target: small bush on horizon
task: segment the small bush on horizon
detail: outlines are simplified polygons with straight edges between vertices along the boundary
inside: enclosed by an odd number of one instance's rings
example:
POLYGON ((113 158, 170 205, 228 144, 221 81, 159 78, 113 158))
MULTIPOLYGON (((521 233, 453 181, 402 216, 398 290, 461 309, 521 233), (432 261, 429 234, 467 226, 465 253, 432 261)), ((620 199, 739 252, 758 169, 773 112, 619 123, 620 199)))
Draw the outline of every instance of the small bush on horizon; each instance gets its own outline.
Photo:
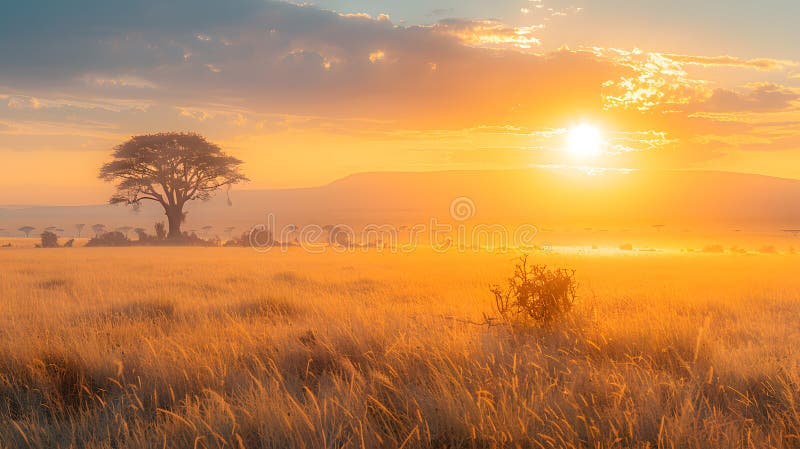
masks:
POLYGON ((59 248, 58 241, 58 237, 55 233, 48 231, 44 231, 41 235, 41 245, 40 243, 41 248, 59 248))
POLYGON ((159 240, 165 240, 167 236, 167 231, 164 222, 157 222, 154 227, 155 229, 156 234, 156 238, 159 240))
POLYGON ((90 239, 86 246, 89 247, 113 247, 130 246, 132 242, 123 233, 116 231, 112 231, 90 239))
POLYGON ((627 243, 620 245, 619 249, 625 251, 632 251, 633 249, 633 245, 630 243, 627 243))
POLYGON ((577 284, 574 270, 549 268, 545 265, 529 265, 526 254, 516 266, 514 275, 508 279, 507 289, 503 289, 498 285, 494 286, 491 290, 495 297, 495 304, 497 311, 504 322, 514 327, 548 327, 565 318, 572 309, 575 301, 577 284))
POLYGON ((259 230, 255 232, 249 231, 244 232, 238 237, 234 237, 224 243, 223 246, 228 247, 249 247, 253 243, 263 247, 268 247, 280 244, 273 238, 272 232, 268 230, 259 230), (252 238, 253 242, 251 242, 252 238))

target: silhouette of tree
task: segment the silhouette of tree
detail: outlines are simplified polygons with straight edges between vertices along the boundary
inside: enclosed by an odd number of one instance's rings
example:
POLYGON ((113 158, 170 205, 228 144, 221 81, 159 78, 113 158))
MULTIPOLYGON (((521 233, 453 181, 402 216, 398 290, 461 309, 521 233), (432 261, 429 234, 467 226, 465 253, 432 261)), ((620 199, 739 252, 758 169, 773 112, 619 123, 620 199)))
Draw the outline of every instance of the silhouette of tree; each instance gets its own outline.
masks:
POLYGON ((44 231, 41 235, 41 248, 58 248, 58 237, 55 233, 48 231, 44 231))
POLYGON ((292 239, 292 235, 294 235, 298 232, 299 228, 297 225, 293 224, 289 224, 286 229, 288 232, 288 236, 290 240, 290 242, 294 243, 298 243, 298 239, 296 236, 292 239))
POLYGON ((163 222, 157 222, 154 226, 155 233, 158 240, 162 240, 166 239, 167 235, 166 228, 163 222))
POLYGON ((230 239, 234 230, 235 230, 235 227, 231 226, 224 228, 224 232, 227 236, 230 239))
POLYGON ((211 225, 206 225, 201 228, 203 231, 205 237, 208 237, 208 235, 213 228, 213 226, 211 225))
POLYGON ((138 227, 133 230, 134 232, 137 236, 139 241, 143 241, 147 240, 148 236, 146 232, 146 229, 139 227, 138 227))
POLYGON ((129 238, 129 235, 128 235, 133 228, 134 227, 128 226, 121 226, 123 227, 119 227, 115 230, 123 234, 127 238, 129 238))
POLYGON ((110 198, 110 204, 125 204, 137 207, 145 200, 157 202, 164 208, 169 227, 169 238, 180 238, 181 232, 180 227, 185 218, 184 205, 191 200, 208 200, 216 190, 248 180, 239 170, 242 161, 223 152, 221 148, 195 133, 160 133, 134 137, 114 149, 113 160, 101 168, 99 178, 109 182, 117 182, 117 193, 110 198))
POLYGON ((28 225, 17 228, 19 229, 17 230, 24 233, 26 238, 28 238, 29 237, 31 232, 37 228, 28 225))
POLYGON ((100 236, 100 234, 104 232, 105 230, 105 225, 101 224, 96 224, 91 227, 94 233, 96 238, 100 236))
POLYGON ((335 226, 331 224, 327 224, 323 226, 322 225, 322 230, 326 233, 325 240, 328 244, 332 244, 332 235, 335 228, 335 226))
POLYGON ((45 230, 43 231, 53 233, 57 235, 59 235, 59 233, 63 233, 61 232, 65 231, 57 226, 49 226, 43 229, 45 230))
POLYGON ((85 226, 85 224, 80 223, 82 224, 77 224, 75 225, 76 233, 76 237, 79 238, 81 237, 81 234, 85 226))

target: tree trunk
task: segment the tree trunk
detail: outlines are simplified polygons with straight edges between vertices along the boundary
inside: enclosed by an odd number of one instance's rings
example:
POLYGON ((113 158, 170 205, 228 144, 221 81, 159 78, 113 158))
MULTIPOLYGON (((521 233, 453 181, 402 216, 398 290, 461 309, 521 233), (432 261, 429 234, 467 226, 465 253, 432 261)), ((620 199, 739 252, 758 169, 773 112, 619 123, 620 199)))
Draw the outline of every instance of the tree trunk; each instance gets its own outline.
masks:
POLYGON ((168 220, 168 238, 173 239, 180 238, 182 235, 180 227, 183 220, 183 215, 182 208, 178 206, 168 206, 166 212, 168 220))

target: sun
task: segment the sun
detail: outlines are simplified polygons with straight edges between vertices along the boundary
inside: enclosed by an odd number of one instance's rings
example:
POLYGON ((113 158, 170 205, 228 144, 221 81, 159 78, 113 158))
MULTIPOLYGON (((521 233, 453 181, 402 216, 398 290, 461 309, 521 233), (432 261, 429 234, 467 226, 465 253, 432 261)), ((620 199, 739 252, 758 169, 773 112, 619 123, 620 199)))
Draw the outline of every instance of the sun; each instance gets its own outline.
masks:
POLYGON ((601 130, 598 127, 588 124, 583 123, 567 131, 567 148, 568 152, 577 157, 583 159, 591 159, 601 154, 603 147, 604 141, 601 130))

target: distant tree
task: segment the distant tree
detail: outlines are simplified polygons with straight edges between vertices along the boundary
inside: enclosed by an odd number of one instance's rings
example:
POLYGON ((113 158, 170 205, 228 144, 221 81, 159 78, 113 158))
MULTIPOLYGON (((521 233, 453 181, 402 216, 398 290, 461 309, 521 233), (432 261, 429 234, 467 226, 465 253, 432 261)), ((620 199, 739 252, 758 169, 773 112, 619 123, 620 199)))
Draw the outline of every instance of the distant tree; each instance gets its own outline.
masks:
POLYGON ((326 232, 326 236, 325 238, 327 243, 331 244, 332 242, 332 235, 333 231, 335 228, 335 226, 331 224, 327 224, 323 226, 322 225, 322 230, 326 232))
POLYGON ((351 247, 353 244, 353 239, 350 231, 347 227, 338 225, 327 225, 322 228, 328 231, 328 244, 333 246, 336 245, 343 247, 351 247))
POLYGON ((86 245, 90 247, 97 246, 128 246, 131 244, 130 240, 125 237, 125 235, 120 232, 112 231, 114 232, 107 232, 97 237, 91 239, 86 245))
POLYGON ((166 239, 167 235, 166 228, 163 222, 157 222, 154 226, 156 236, 158 240, 162 240, 166 239))
POLYGON ((54 233, 50 231, 44 231, 41 235, 41 248, 58 248, 58 236, 54 233))
POLYGON ((298 242, 298 238, 296 236, 292 239, 292 235, 296 233, 299 229, 298 225, 293 224, 289 224, 286 229, 288 232, 288 238, 289 236, 291 242, 298 242))
POLYGON ((96 224, 91 227, 94 233, 96 238, 100 236, 105 230, 105 225, 101 224, 96 224))
POLYGON ((140 227, 138 227, 134 229, 134 233, 136 234, 139 241, 141 242, 146 240, 151 236, 148 236, 145 229, 140 227))
POLYGON ((24 233, 26 238, 28 238, 29 237, 31 232, 37 228, 28 225, 17 228, 19 229, 17 230, 24 233))
POLYGON ((138 207, 143 200, 158 202, 164 209, 169 225, 168 238, 181 238, 181 225, 185 218, 184 206, 188 201, 209 199, 216 190, 248 180, 239 170, 242 161, 223 152, 221 148, 196 133, 161 133, 149 135, 136 136, 116 147, 113 153, 113 160, 101 167, 99 178, 109 182, 116 182, 117 192, 110 200, 110 204, 124 204, 138 207))
POLYGON ((235 230, 235 227, 231 226, 224 228, 224 232, 227 236, 230 239, 234 230, 235 230))
POLYGON ((133 231, 133 227, 129 226, 121 226, 123 227, 119 227, 115 230, 123 234, 127 238, 129 238, 128 234, 129 234, 132 229, 133 231))
POLYGON ((76 233, 76 237, 79 238, 81 237, 81 234, 85 226, 85 224, 77 224, 75 225, 76 233))
POLYGON ((213 226, 211 225, 206 225, 201 228, 203 231, 205 236, 207 237, 210 232, 213 228, 213 226))

